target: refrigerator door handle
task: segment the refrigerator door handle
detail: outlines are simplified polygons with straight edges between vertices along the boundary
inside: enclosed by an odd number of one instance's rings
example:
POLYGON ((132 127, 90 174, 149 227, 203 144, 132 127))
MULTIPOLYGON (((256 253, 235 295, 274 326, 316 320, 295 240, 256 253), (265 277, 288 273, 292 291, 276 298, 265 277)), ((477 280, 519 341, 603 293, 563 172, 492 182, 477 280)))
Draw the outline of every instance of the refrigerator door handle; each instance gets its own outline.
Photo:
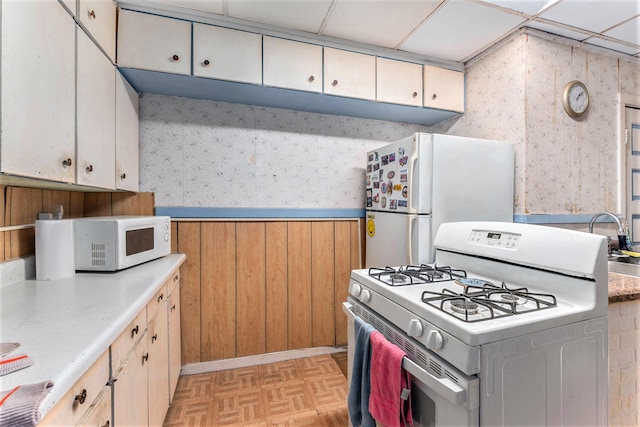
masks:
POLYGON ((416 170, 416 165, 418 161, 418 157, 417 150, 414 150, 409 160, 410 167, 408 177, 410 177, 408 181, 410 186, 407 196, 407 213, 417 213, 417 209, 414 205, 414 193, 417 186, 416 179, 417 179, 416 170))
POLYGON ((407 253, 408 265, 417 265, 420 263, 414 263, 413 248, 413 231, 415 227, 415 224, 418 219, 416 216, 412 216, 407 223, 407 253))

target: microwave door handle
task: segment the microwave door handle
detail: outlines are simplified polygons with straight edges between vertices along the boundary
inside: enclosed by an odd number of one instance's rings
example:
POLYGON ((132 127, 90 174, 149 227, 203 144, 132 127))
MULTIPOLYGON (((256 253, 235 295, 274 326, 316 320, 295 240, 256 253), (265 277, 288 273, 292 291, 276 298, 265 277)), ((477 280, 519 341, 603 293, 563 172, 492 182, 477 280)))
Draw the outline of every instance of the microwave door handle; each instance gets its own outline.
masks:
MULTIPOLYGON (((465 390, 456 384, 450 378, 438 378, 423 369, 418 365, 406 357, 404 357, 402 363, 402 367, 414 377, 422 383, 455 405, 464 404, 466 396, 465 390)), ((342 305, 344 313, 351 319, 355 319, 356 315, 353 311, 353 304, 343 301, 342 305)))

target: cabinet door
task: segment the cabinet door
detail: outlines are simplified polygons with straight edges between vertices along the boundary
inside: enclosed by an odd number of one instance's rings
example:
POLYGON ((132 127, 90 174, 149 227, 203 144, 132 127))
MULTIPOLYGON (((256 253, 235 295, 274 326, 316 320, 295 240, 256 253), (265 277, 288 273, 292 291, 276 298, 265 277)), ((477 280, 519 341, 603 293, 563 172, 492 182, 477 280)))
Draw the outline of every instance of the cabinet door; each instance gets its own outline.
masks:
POLYGON ((96 402, 105 385, 109 380, 109 351, 105 351, 98 359, 82 376, 60 400, 48 414, 44 418, 39 425, 44 426, 61 426, 74 425, 82 419, 90 408, 92 403, 96 402))
POLYGON ((111 387, 106 385, 84 416, 76 426, 89 427, 108 427, 112 424, 111 415, 112 402, 111 395, 111 387))
POLYGON ((148 425, 147 369, 148 357, 146 334, 136 345, 115 379, 113 404, 114 420, 114 426, 144 426, 148 425))
POLYGON ((263 40, 264 57, 263 62, 263 77, 264 85, 292 89, 316 92, 322 92, 322 47, 315 45, 265 36, 263 40))
POLYGON ((175 391, 179 377, 181 368, 181 349, 180 326, 180 287, 178 283, 169 296, 168 306, 169 312, 168 311, 169 320, 168 324, 169 332, 169 400, 171 401, 175 391))
POLYGON ((116 96, 115 118, 116 134, 115 138, 116 144, 116 188, 119 189, 137 192, 139 188, 139 168, 138 159, 139 153, 138 149, 139 145, 139 98, 138 94, 119 72, 116 72, 116 96))
POLYGON ((324 47, 324 93, 327 94, 358 98, 371 100, 375 100, 376 82, 376 60, 375 56, 324 47))
POLYGON ((77 18, 80 23, 88 32, 106 53, 111 60, 115 62, 116 24, 116 8, 113 0, 78 0, 78 14, 77 18))
POLYGON ((424 65, 424 106, 427 107, 453 111, 464 112, 464 73, 428 65, 424 65))
POLYGON ((70 183, 75 182, 75 79, 75 25, 73 19, 58 1, 0 1, 1 12, 2 54, 0 83, 1 105, 1 116, 0 170, 5 173, 70 183))
POLYGON ((262 84, 262 36, 257 34, 222 28, 215 26, 193 23, 193 51, 194 61, 193 68, 195 76, 257 84, 262 84))
POLYGON ((377 57, 377 101, 416 106, 422 106, 422 65, 377 57))
POLYGON ((82 29, 78 29, 78 49, 77 64, 78 70, 77 97, 77 184, 115 189, 115 69, 113 65, 87 36, 82 29))
POLYGON ((148 386, 149 408, 149 426, 162 426, 169 405, 168 346, 168 332, 167 303, 166 299, 148 326, 147 342, 148 348, 148 386))
POLYGON ((191 23, 184 21, 147 14, 121 10, 118 19, 117 61, 119 66, 150 70, 171 73, 189 75, 191 70, 191 23))

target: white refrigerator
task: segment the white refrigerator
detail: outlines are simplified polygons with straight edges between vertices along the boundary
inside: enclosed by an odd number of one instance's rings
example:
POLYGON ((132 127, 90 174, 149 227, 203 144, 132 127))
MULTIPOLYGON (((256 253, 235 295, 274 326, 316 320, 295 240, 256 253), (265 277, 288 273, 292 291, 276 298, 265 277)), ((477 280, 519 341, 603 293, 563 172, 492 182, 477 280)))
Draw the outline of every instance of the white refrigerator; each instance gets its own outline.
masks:
POLYGON ((367 153, 366 192, 366 267, 381 267, 433 263, 435 255, 433 241, 440 223, 471 220, 512 222, 514 198, 514 147, 513 143, 426 133, 417 133, 409 137, 367 153))

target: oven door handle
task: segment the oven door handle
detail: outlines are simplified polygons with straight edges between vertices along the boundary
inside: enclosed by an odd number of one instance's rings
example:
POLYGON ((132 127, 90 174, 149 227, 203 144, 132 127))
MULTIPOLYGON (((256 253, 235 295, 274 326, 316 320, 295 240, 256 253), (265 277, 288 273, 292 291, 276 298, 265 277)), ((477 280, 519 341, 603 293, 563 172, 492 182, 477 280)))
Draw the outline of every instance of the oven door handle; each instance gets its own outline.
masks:
MULTIPOLYGON (((465 404, 466 394, 464 389, 448 378, 439 378, 426 371, 414 362, 405 356, 402 363, 402 367, 414 377, 426 386, 452 403, 458 405, 465 404)), ((343 310, 350 319, 355 319, 356 315, 353 311, 353 305, 348 302, 342 302, 343 310)))

